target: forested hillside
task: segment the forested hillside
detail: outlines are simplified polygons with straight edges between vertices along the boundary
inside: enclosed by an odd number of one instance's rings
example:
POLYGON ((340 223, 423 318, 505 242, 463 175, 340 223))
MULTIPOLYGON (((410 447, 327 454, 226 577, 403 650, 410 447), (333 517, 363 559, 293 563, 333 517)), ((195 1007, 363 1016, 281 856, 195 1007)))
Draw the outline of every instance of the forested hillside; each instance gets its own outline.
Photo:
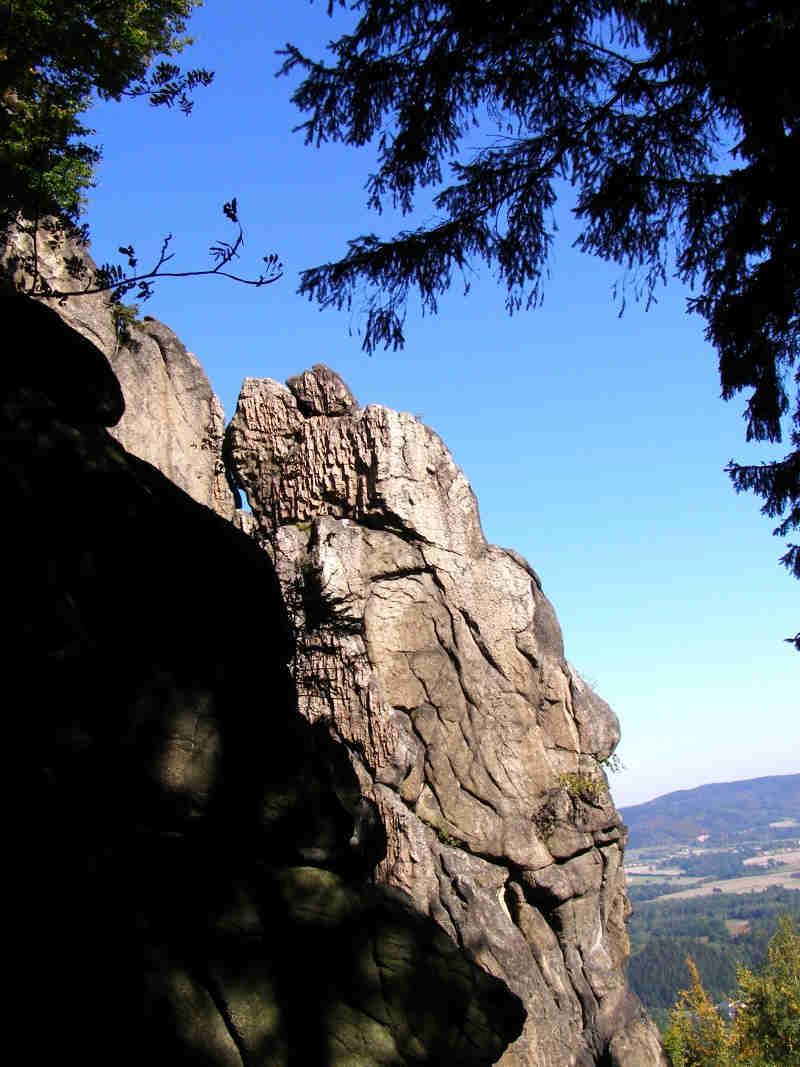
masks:
POLYGON ((629 928, 632 950, 629 972, 631 983, 658 1023, 663 1026, 679 991, 688 985, 687 957, 694 959, 704 988, 714 1003, 725 1003, 736 987, 737 966, 761 967, 782 914, 800 919, 800 888, 797 841, 800 831, 800 773, 705 785, 694 789, 674 792, 622 811, 630 832, 626 863, 629 893, 634 909, 629 928))
POLYGON ((757 894, 720 894, 692 899, 648 901, 635 904, 629 927, 632 947, 629 975, 633 987, 657 1022, 662 1026, 679 990, 688 984, 687 956, 692 955, 704 986, 714 1002, 724 1002, 735 987, 737 965, 760 967, 764 962, 768 942, 775 932, 780 915, 788 914, 800 922, 800 890, 771 889, 757 894))
POLYGON ((622 814, 630 832, 629 847, 633 849, 664 845, 687 843, 707 834, 714 843, 734 842, 744 837, 763 836, 777 838, 797 836, 800 831, 796 821, 800 815, 800 773, 705 785, 693 789, 672 792, 645 803, 623 809, 622 814))

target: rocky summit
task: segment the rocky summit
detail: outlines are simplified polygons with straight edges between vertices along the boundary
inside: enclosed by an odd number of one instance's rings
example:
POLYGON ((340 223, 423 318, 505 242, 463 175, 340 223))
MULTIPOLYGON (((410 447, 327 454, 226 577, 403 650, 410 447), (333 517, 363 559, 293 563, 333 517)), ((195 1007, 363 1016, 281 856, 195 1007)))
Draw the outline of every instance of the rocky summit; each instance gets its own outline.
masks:
POLYGON ((519 996, 527 1012, 523 1032, 498 1062, 506 1067, 547 1067, 612 1063, 625 1067, 652 1067, 662 1061, 657 1036, 625 981, 627 900, 621 861, 625 830, 611 799, 603 766, 619 740, 617 717, 565 661, 560 627, 536 573, 517 553, 486 544, 472 490, 439 437, 414 417, 376 405, 360 408, 338 375, 319 364, 283 385, 270 380, 246 379, 229 432, 231 461, 253 510, 256 535, 273 558, 297 634, 293 666, 300 712, 310 723, 324 723, 346 751, 365 800, 377 815, 388 849, 375 871, 376 882, 406 893, 421 913, 431 916, 467 954, 519 996))
MULTIPOLYGON (((6 321, 19 322, 28 350, 7 361, 2 419, 16 558, 9 602, 11 660, 28 685, 21 752, 30 764, 25 906, 52 1007, 43 1049, 79 1048, 83 1062, 140 1063, 147 1056, 215 1067, 462 1067, 661 1067, 665 1062, 656 1031, 626 983, 628 903, 621 860, 626 836, 603 769, 620 736, 616 716, 568 664, 556 615, 534 570, 515 552, 487 544, 471 488, 439 437, 412 416, 375 405, 361 408, 342 379, 320 363, 286 382, 248 378, 223 441, 221 410, 200 364, 166 326, 151 320, 120 329, 108 300, 71 301, 52 310, 6 293, 6 321), (245 491, 252 512, 235 511, 236 490, 245 491)), ((40 260, 55 280, 67 250, 54 236, 40 260)))

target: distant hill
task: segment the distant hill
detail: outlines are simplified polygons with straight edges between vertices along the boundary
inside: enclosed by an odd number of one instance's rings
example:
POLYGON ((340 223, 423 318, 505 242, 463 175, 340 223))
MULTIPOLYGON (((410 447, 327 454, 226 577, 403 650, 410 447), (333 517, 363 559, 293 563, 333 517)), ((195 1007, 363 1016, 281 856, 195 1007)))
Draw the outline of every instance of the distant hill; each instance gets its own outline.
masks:
POLYGON ((633 849, 661 845, 673 845, 692 842, 702 835, 709 834, 708 844, 733 844, 746 838, 762 837, 800 836, 800 825, 791 825, 792 820, 800 821, 800 774, 763 777, 733 782, 708 784, 692 789, 672 792, 645 803, 621 809, 624 821, 630 829, 629 847, 633 849), (776 827, 769 824, 785 823, 789 825, 776 827))

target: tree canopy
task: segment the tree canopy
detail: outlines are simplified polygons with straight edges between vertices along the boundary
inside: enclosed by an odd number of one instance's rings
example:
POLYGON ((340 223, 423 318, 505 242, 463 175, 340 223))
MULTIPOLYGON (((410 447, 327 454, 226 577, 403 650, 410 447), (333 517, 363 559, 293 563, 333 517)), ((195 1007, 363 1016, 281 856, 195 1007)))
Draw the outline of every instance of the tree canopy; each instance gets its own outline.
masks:
POLYGON ((187 270, 166 269, 175 254, 171 250, 172 235, 165 236, 159 253, 149 268, 142 268, 132 243, 118 247, 125 265, 106 263, 91 273, 82 257, 73 257, 66 263, 76 282, 73 289, 55 291, 38 270, 37 237, 42 226, 75 230, 102 151, 87 139, 94 133, 80 119, 96 96, 102 99, 147 98, 152 106, 176 107, 187 116, 193 108, 192 90, 210 84, 214 75, 201 67, 184 71, 170 59, 192 42, 185 34, 187 19, 203 0, 85 0, 79 4, 61 0, 25 0, 21 2, 0 2, 0 234, 16 226, 30 238, 23 253, 18 246, 3 267, 27 293, 63 299, 95 292, 109 292, 115 302, 133 289, 139 301, 151 296, 155 280, 170 277, 219 276, 257 287, 274 283, 283 275, 277 254, 263 255, 259 273, 247 278, 229 269, 240 253, 244 238, 235 196, 223 204, 222 213, 234 227, 233 238, 217 240, 210 248, 211 267, 187 270))
POLYGON ((177 106, 187 113, 191 108, 190 90, 209 83, 213 75, 202 68, 185 72, 168 60, 189 42, 184 33, 188 16, 201 0, 86 0, 78 4, 62 0, 28 0, 0 3, 0 222, 5 226, 19 215, 35 219, 51 213, 75 220, 80 212, 83 194, 91 184, 94 169, 101 151, 85 139, 93 133, 80 119, 91 103, 93 93, 105 99, 146 96, 153 105, 177 106))
POLYGON ((800 1063, 800 937, 791 919, 784 916, 770 942, 765 965, 756 972, 740 967, 737 988, 730 1003, 733 1016, 731 1023, 726 1023, 704 989, 693 959, 687 959, 691 985, 679 994, 664 1036, 664 1043, 673 1067, 798 1067, 800 1063))
POLYGON ((789 1067, 793 1064, 800 1064, 800 936, 789 918, 784 917, 769 946, 767 962, 761 971, 741 970, 738 977, 741 1000, 735 1031, 736 1044, 741 1055, 757 1063, 760 1058, 767 1063, 789 1067))
MULTIPOLYGON (((747 391, 747 439, 779 442, 789 427, 793 449, 782 462, 728 468, 737 490, 751 489, 765 497, 764 513, 783 519, 775 532, 782 537, 800 525, 800 404, 797 399, 800 286, 800 203, 796 192, 800 142, 800 10, 794 2, 674 0, 548 0, 357 0, 355 29, 330 43, 330 63, 285 46, 283 72, 300 69, 304 76, 292 99, 307 116, 299 128, 312 146, 335 140, 352 146, 377 145, 377 167, 367 180, 368 204, 379 213, 388 203, 409 215, 425 188, 432 188, 435 219, 384 240, 371 233, 353 238, 342 258, 304 271, 300 291, 324 306, 349 307, 365 292, 364 348, 402 346, 406 303, 414 289, 430 313, 459 273, 469 290, 467 267, 484 259, 504 287, 510 312, 538 303, 554 232, 552 212, 560 179, 576 187, 580 249, 623 265, 637 295, 650 299, 656 286, 674 274, 692 287, 687 306, 706 320, 706 335, 717 350, 723 398, 747 391), (469 153, 464 140, 478 128, 487 135, 484 147, 469 153)), ((781 561, 800 578, 800 546, 790 544, 781 561)))

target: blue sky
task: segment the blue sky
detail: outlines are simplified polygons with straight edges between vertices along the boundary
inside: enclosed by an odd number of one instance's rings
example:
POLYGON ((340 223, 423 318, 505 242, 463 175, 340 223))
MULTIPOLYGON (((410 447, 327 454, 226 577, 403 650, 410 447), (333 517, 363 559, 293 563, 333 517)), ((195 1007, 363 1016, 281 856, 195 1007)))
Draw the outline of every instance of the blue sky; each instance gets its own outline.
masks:
POLYGON ((89 116, 105 155, 88 209, 96 260, 113 259, 118 245, 134 242, 142 264, 156 256, 163 234, 173 232, 176 270, 205 265, 208 244, 226 234, 221 203, 236 195, 248 238, 242 269, 257 272, 261 255, 275 249, 285 264, 285 279, 260 291, 216 279, 164 281, 143 311, 167 321, 202 361, 230 416, 243 376, 286 377, 322 360, 341 374, 362 403, 377 402, 414 413, 439 432, 475 487, 488 540, 520 550, 538 571, 564 629, 567 656, 613 706, 622 722, 621 758, 626 768, 611 781, 620 806, 700 783, 800 771, 800 656, 781 640, 798 628, 799 587, 776 561, 783 549, 755 497, 735 495, 723 470, 729 458, 750 462, 783 452, 744 444, 743 397, 721 402, 715 353, 703 339, 702 320, 684 313, 685 292, 677 282, 660 291, 654 308, 630 304, 620 319, 611 291, 623 272, 571 249, 576 230, 566 203, 557 210, 560 229, 542 309, 508 318, 501 291, 480 265, 468 299, 456 284, 435 318, 410 311, 405 351, 364 356, 359 346, 357 313, 322 312, 295 294, 299 270, 340 256, 349 237, 409 223, 366 212, 364 188, 371 154, 335 146, 311 150, 291 130, 301 119, 289 101, 294 80, 273 77, 281 61, 274 54, 288 39, 317 55, 343 24, 326 18, 325 4, 208 1, 191 22, 196 41, 184 61, 216 71, 213 87, 200 92, 191 119, 137 102, 98 105, 89 116))

